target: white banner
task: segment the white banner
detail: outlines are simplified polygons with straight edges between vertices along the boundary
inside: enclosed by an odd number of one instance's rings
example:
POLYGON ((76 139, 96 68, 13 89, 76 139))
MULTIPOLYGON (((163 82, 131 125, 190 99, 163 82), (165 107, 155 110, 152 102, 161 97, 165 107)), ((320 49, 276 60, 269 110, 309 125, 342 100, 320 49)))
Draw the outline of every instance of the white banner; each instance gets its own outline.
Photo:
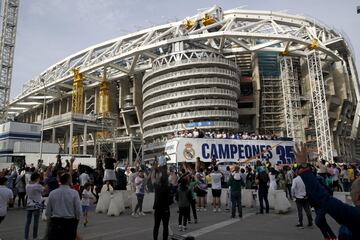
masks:
POLYGON ((258 160, 269 159, 271 163, 289 164, 294 162, 294 142, 290 141, 272 140, 247 140, 225 139, 188 138, 176 138, 168 141, 165 148, 165 152, 171 157, 171 162, 175 161, 182 162, 196 162, 196 157, 200 157, 201 160, 205 162, 210 162, 213 156, 216 160, 225 161, 229 161, 233 162, 238 161, 243 162, 249 160, 258 160))

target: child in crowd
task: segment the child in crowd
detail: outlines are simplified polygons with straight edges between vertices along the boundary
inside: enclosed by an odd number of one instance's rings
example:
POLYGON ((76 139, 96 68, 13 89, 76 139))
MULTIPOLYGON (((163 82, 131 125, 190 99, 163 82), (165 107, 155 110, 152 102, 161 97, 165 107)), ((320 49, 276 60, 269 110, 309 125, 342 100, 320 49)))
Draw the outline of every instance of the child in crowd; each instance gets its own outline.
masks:
POLYGON ((90 204, 91 200, 96 201, 96 200, 95 196, 91 193, 91 184, 89 183, 85 183, 83 193, 82 191, 82 196, 81 203, 84 220, 83 224, 84 224, 85 228, 88 223, 88 213, 90 206, 90 204))

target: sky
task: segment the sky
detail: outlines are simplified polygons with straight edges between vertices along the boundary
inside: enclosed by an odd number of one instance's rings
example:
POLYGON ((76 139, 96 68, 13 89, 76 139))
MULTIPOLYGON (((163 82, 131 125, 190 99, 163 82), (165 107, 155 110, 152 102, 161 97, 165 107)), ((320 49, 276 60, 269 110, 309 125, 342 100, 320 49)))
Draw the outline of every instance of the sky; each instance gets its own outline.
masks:
POLYGON ((18 23, 11 94, 11 99, 21 93, 23 84, 38 75, 48 67, 70 55, 95 44, 149 27, 183 19, 196 14, 199 9, 207 8, 217 5, 226 10, 238 7, 251 10, 285 11, 290 14, 298 14, 313 18, 340 32, 345 32, 355 51, 357 66, 360 72, 360 14, 356 14, 356 6, 360 4, 360 0, 244 0, 240 1, 234 0, 132 0, 21 0, 18 23))

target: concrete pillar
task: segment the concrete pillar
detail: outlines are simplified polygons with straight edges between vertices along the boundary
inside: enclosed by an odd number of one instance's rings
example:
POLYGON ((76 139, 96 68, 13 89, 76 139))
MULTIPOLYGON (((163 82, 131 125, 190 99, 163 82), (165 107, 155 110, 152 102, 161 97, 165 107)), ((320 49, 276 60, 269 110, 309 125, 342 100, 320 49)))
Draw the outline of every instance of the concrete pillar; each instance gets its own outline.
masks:
POLYGON ((130 165, 133 166, 134 162, 133 161, 133 142, 131 139, 129 149, 129 153, 128 160, 130 165))
POLYGON ((84 110, 83 114, 85 114, 86 116, 87 106, 87 95, 84 91, 84 110))
POLYGON ((97 148, 96 143, 96 132, 91 133, 93 134, 94 148, 93 147, 94 151, 93 149, 94 155, 94 157, 97 157, 97 150, 96 146, 97 148))
POLYGON ((69 155, 73 154, 72 153, 72 148, 73 134, 73 127, 74 127, 73 123, 70 124, 69 139, 69 155))
POLYGON ((62 114, 61 110, 62 112, 62 98, 59 102, 59 110, 58 108, 59 112, 59 116, 60 115, 62 114))
POLYGON ((83 144, 83 154, 86 155, 87 153, 87 124, 84 125, 84 130, 83 135, 84 133, 83 144))
POLYGON ((57 143, 55 142, 56 140, 56 128, 53 128, 52 131, 52 143, 57 143))
POLYGON ((66 100, 66 112, 69 112, 70 110, 70 100, 69 96, 66 100))
POLYGON ((52 112, 51 116, 52 118, 55 114, 55 102, 53 102, 52 105, 52 112))

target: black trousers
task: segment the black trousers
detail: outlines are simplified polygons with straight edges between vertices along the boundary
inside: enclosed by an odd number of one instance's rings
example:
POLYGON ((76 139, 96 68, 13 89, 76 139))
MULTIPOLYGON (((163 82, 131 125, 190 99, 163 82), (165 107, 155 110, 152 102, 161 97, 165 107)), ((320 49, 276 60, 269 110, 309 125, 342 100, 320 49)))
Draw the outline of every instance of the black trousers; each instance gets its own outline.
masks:
POLYGON ((234 219, 236 212, 236 208, 237 206, 238 210, 239 217, 242 217, 242 210, 241 195, 241 191, 231 191, 231 198, 232 208, 231 215, 234 219))
POLYGON ((190 213, 190 206, 188 207, 179 207, 179 214, 178 221, 179 225, 187 226, 185 225, 187 225, 187 221, 189 217, 190 213))
POLYGON ((75 218, 70 219, 60 218, 51 218, 50 220, 48 232, 48 240, 75 240, 76 238, 77 232, 78 220, 75 218))
POLYGON ((298 213, 299 224, 303 224, 303 212, 302 210, 304 209, 307 216, 308 222, 310 224, 312 224, 313 221, 310 209, 310 207, 308 199, 302 199, 296 198, 296 202, 298 213))
POLYGON ((315 210, 316 214, 315 223, 319 228, 321 231, 324 237, 324 238, 328 239, 329 238, 335 239, 336 237, 336 236, 329 225, 328 224, 325 217, 326 213, 326 212, 324 209, 320 208, 316 208, 315 210))
POLYGON ((258 192, 260 208, 260 213, 263 213, 264 209, 264 205, 263 205, 264 203, 262 202, 265 202, 265 207, 266 213, 269 213, 269 209, 268 194, 268 189, 266 188, 259 187, 258 192))
POLYGON ((25 199, 26 193, 24 192, 19 192, 18 195, 18 206, 19 208, 22 204, 23 207, 26 207, 26 203, 25 199))
MULTIPOLYGON (((193 198, 190 202, 190 205, 194 220, 197 220, 196 203, 196 200, 194 199, 193 198)), ((188 221, 191 221, 191 215, 189 212, 188 217, 188 221)))
POLYGON ((153 231, 153 239, 155 240, 159 239, 158 238, 159 229, 161 221, 163 222, 163 240, 167 240, 169 235, 168 228, 170 216, 170 210, 168 209, 165 210, 161 209, 162 210, 155 209, 154 217, 155 219, 155 223, 153 231))

